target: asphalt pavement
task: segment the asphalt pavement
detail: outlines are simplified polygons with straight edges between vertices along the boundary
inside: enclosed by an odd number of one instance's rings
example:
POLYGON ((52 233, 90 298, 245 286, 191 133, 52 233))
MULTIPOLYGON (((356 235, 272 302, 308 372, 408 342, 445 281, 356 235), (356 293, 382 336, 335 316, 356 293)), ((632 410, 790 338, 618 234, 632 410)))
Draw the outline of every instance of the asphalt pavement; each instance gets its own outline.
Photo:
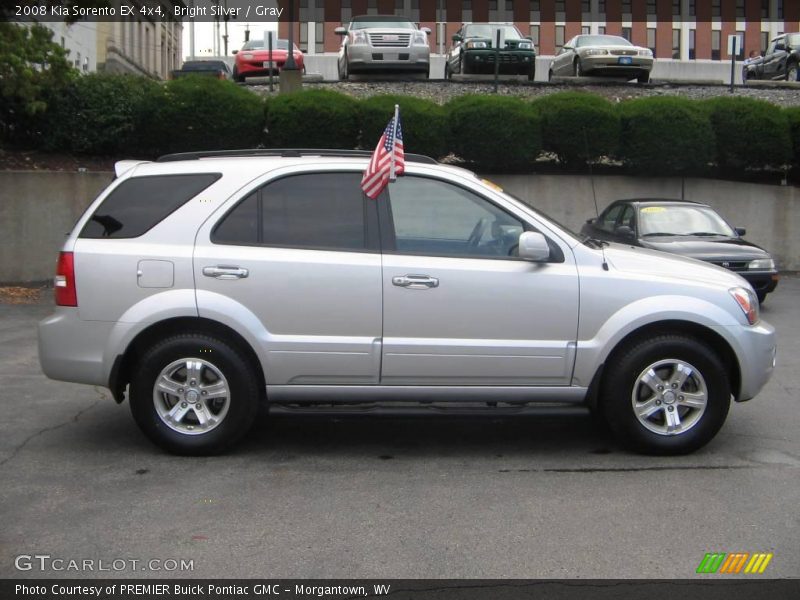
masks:
POLYGON ((687 457, 644 457, 622 450, 586 417, 387 419, 300 417, 260 418, 252 434, 230 454, 209 459, 168 456, 150 444, 136 428, 127 405, 117 406, 107 390, 47 380, 39 369, 35 340, 35 322, 50 312, 49 304, 0 306, 0 577, 273 577, 296 578, 655 578, 720 577, 694 574, 706 552, 770 552, 774 555, 764 576, 800 578, 800 278, 785 278, 764 305, 763 318, 778 328, 779 351, 775 376, 755 400, 733 405, 725 427, 709 446, 687 457), (91 569, 71 570, 85 560, 93 561, 91 569), (180 571, 180 561, 193 567, 180 571))

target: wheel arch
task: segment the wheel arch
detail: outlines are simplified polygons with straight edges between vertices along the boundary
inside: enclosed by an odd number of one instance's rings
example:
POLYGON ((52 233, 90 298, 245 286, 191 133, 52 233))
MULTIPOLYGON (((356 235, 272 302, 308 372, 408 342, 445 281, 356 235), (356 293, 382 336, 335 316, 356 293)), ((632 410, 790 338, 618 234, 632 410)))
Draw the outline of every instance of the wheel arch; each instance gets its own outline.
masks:
POLYGON ((217 337, 230 344, 247 358, 259 379, 260 388, 264 394, 266 386, 263 368, 257 354, 249 342, 240 334, 229 326, 209 318, 193 316, 180 316, 165 319, 151 324, 135 335, 122 353, 116 357, 111 370, 108 386, 116 402, 121 403, 125 397, 125 390, 131 379, 134 366, 147 349, 158 341, 170 336, 190 332, 217 337))

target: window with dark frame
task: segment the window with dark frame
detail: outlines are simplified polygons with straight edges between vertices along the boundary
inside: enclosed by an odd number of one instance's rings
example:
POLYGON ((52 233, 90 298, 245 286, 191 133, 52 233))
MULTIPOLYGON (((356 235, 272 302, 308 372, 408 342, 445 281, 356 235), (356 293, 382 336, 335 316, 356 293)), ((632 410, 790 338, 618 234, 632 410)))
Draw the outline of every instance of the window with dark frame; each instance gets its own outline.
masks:
POLYGON ((744 45, 745 37, 745 31, 736 31, 736 34, 739 38, 741 42, 741 46, 737 49, 740 51, 736 54, 738 60, 743 60, 746 58, 744 45))
POLYGON ((631 0, 622 0, 621 5, 622 13, 627 15, 632 13, 632 4, 631 0))
POLYGON ((712 0, 712 17, 721 17, 721 0, 712 0))
POLYGON ((681 0, 673 0, 672 5, 672 15, 675 16, 680 16, 682 13, 681 7, 682 3, 681 0))
POLYGON ((693 16, 692 17, 696 16, 696 0, 689 0, 689 16, 693 16))
POLYGON ((721 34, 720 30, 712 30, 711 35, 711 59, 717 61, 721 60, 721 34))
POLYGON ((646 0, 646 15, 655 17, 657 13, 657 4, 656 0, 646 0))
POLYGON ((679 60, 681 57, 681 29, 672 29, 672 58, 675 60, 679 60))
POLYGON ((565 27, 562 25, 560 25, 555 27, 555 41, 556 51, 560 50, 564 46, 565 40, 565 27))
POLYGON ((689 29, 689 43, 688 54, 691 61, 696 59, 696 29, 689 29))
POLYGON ((646 33, 647 39, 647 46, 655 55, 656 49, 656 28, 648 28, 646 33))
POLYGON ((629 27, 623 27, 621 31, 621 34, 623 38, 630 42, 631 42, 632 33, 632 29, 629 27))

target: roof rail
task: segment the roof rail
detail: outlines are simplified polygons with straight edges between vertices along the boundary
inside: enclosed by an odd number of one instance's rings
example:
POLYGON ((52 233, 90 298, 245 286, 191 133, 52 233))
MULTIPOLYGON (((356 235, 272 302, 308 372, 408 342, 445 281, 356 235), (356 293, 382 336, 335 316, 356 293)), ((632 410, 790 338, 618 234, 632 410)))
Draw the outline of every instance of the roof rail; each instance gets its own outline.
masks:
MULTIPOLYGON (((292 157, 313 156, 355 158, 368 158, 372 156, 372 151, 364 150, 316 149, 277 149, 251 149, 204 151, 177 153, 165 155, 158 158, 155 162, 169 162, 187 160, 196 160, 204 158, 242 157, 292 157)), ((428 164, 439 164, 436 160, 427 156, 416 154, 405 154, 405 161, 428 164)))

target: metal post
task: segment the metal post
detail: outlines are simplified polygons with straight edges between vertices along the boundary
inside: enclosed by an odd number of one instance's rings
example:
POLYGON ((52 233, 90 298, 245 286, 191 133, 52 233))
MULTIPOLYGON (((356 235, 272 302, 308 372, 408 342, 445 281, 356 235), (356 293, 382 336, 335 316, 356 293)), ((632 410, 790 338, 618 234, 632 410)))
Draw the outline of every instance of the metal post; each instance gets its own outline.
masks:
POLYGON ((733 43, 733 48, 734 52, 731 53, 731 74, 730 89, 730 93, 734 93, 735 75, 735 67, 738 42, 738 38, 736 38, 737 41, 733 43))
POLYGON ((494 93, 497 94, 498 92, 499 68, 500 48, 499 49, 500 43, 501 33, 500 28, 497 28, 495 38, 495 61, 494 84, 494 93))
POLYGON ((270 29, 267 34, 268 38, 268 50, 269 72, 269 89, 271 93, 274 91, 273 88, 274 67, 273 58, 273 33, 270 29))
POLYGON ((285 62, 283 70, 298 70, 293 56, 294 42, 294 19, 295 15, 294 8, 294 0, 289 0, 289 24, 288 45, 287 58, 285 62))
MULTIPOLYGON (((195 18, 193 15, 190 20, 189 29, 190 59, 194 59, 195 55, 195 18)), ((194 0, 190 0, 190 4, 191 14, 194 15, 195 4, 194 0)))

